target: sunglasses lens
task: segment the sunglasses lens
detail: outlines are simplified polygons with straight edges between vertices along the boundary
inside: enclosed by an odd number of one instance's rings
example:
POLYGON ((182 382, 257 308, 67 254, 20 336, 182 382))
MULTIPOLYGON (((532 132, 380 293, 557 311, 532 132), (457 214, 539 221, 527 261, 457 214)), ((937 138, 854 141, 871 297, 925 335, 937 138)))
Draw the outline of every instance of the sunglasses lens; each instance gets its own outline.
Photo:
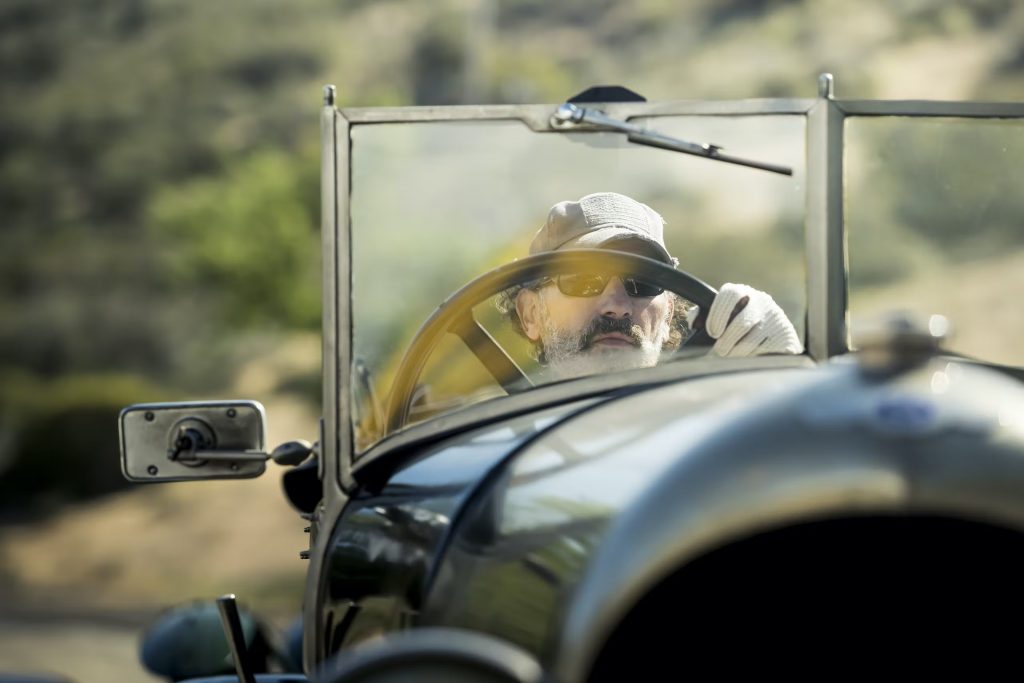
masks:
MULTIPOLYGON (((585 273, 559 275, 557 282, 559 289, 565 295, 577 297, 592 297, 600 295, 604 290, 610 276, 601 274, 585 273)), ((655 285, 630 277, 623 277, 622 281, 627 294, 632 297, 638 297, 647 298, 656 296, 662 293, 664 289, 655 285)))
POLYGON ((632 278, 627 278, 623 280, 626 291, 631 297, 653 297, 661 294, 665 290, 655 285, 639 280, 632 278))
POLYGON ((601 275, 586 273, 570 274, 559 276, 557 279, 559 289, 564 295, 579 297, 591 297, 596 296, 602 293, 609 277, 601 275))

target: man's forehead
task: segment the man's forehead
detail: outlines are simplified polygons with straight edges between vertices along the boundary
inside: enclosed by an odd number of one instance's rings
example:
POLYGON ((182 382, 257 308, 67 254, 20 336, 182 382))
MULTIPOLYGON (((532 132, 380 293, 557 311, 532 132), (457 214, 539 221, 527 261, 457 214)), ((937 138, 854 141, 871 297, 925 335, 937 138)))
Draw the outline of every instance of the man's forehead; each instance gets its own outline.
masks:
MULTIPOLYGON (((571 271, 557 264, 552 265, 543 280, 549 281, 566 274, 594 274, 625 277, 633 277, 637 276, 637 270, 624 263, 622 257, 616 255, 619 251, 659 261, 665 263, 647 242, 642 240, 626 238, 595 249, 586 250, 586 256, 575 262, 571 271)), ((578 250, 568 249, 563 252, 572 252, 578 250)))
POLYGON ((624 237, 611 240, 602 245, 600 249, 618 251, 630 253, 658 260, 663 260, 663 259, 657 248, 649 241, 633 237, 624 237))

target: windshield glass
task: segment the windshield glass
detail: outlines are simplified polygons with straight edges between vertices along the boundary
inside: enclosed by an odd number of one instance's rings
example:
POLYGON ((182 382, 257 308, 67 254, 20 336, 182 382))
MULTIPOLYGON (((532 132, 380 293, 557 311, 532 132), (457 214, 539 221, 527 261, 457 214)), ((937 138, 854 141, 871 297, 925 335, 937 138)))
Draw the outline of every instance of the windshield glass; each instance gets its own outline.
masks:
POLYGON ((952 322, 953 333, 947 344, 949 350, 982 360, 1016 366, 1024 365, 1024 318, 1018 294, 1024 286, 1024 195, 1020 191, 1020 167, 1024 158, 1024 124, 1018 121, 935 118, 880 117, 849 119, 846 124, 845 173, 850 276, 852 337, 856 344, 858 330, 872 327, 880 314, 899 309, 922 315, 942 314, 952 322))
MULTIPOLYGON (((484 357, 495 350, 486 342, 475 350, 461 337, 445 332, 433 339, 422 367, 403 386, 398 368, 418 330, 442 302, 473 279, 528 255, 531 242, 554 204, 596 193, 616 192, 648 205, 664 218, 664 247, 679 260, 678 268, 718 289, 725 283, 742 283, 771 294, 795 326, 801 340, 805 315, 803 222, 804 206, 804 117, 791 115, 757 116, 666 116, 633 120, 659 132, 692 141, 719 144, 731 154, 791 166, 795 174, 791 177, 631 144, 620 133, 537 133, 517 120, 370 124, 351 127, 351 222, 354 373, 353 416, 357 454, 397 429, 485 400, 495 400, 556 378, 537 359, 537 346, 517 323, 516 294, 524 286, 569 292, 579 300, 597 284, 620 282, 632 301, 649 292, 650 276, 632 278, 619 267, 611 275, 599 267, 495 282, 503 290, 478 301, 454 299, 450 307, 467 306, 497 345, 527 376, 502 386, 484 357), (396 401, 408 407, 400 420, 387 417, 396 401)), ((700 313, 683 301, 673 306, 683 327, 700 313)))

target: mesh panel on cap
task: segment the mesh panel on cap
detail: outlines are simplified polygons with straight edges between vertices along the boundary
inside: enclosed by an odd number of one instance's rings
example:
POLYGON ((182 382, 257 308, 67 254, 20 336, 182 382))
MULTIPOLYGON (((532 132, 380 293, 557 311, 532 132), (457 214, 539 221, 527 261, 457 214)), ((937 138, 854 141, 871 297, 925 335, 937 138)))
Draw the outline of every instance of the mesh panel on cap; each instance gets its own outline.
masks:
POLYGON ((631 201, 622 201, 619 196, 609 193, 602 193, 587 196, 582 198, 579 203, 588 225, 593 226, 609 224, 614 224, 626 226, 640 230, 649 235, 653 236, 647 213, 641 204, 631 201))

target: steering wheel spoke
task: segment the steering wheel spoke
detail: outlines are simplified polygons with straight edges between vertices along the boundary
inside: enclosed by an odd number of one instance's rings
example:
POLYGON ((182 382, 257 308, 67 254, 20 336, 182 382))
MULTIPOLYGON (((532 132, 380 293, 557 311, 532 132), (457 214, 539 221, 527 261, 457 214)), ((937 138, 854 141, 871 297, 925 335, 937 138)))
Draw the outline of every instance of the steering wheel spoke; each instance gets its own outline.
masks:
POLYGON ((449 327, 449 331, 459 337, 505 391, 510 394, 519 392, 533 386, 533 382, 479 322, 475 318, 471 308, 466 308, 459 316, 454 319, 449 327))

